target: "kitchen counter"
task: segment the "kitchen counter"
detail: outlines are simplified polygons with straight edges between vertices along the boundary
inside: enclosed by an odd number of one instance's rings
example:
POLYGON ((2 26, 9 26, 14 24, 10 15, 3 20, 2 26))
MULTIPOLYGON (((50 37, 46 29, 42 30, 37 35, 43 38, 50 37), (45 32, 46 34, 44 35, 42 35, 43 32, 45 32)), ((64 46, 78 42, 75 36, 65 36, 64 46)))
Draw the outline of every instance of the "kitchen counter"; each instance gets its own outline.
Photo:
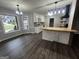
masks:
POLYGON ((50 41, 55 41, 60 43, 67 44, 68 46, 69 42, 70 34, 72 32, 78 32, 76 30, 72 30, 67 28, 62 28, 50 27, 44 27, 42 31, 42 39, 50 41))
POLYGON ((53 31, 64 32, 78 32, 76 30, 72 30, 67 28, 63 28, 53 27, 44 27, 43 30, 49 31, 53 31))

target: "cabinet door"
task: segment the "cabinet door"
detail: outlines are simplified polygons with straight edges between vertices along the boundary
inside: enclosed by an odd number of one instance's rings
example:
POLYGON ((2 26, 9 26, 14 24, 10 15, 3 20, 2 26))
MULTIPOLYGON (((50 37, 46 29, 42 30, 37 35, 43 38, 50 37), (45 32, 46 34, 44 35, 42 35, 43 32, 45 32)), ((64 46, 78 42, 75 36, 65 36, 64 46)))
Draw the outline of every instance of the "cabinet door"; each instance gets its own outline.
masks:
POLYGON ((41 20, 41 22, 44 22, 44 17, 42 15, 41 20))
POLYGON ((38 16, 34 16, 34 22, 38 22, 38 16))
POLYGON ((42 35, 43 39, 51 41, 58 41, 58 33, 56 32, 51 31, 53 32, 50 31, 44 31, 43 29, 43 37, 42 35))
POLYGON ((66 44, 70 43, 69 42, 69 37, 70 33, 64 32, 59 32, 58 35, 59 39, 58 37, 58 42, 66 44))

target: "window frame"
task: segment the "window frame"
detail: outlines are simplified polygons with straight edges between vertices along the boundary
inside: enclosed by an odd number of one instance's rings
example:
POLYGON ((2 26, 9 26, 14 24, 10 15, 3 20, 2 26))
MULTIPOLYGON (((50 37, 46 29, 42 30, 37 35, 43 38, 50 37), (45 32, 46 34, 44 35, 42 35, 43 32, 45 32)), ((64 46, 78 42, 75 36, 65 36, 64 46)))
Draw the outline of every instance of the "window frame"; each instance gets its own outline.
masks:
POLYGON ((11 16, 15 17, 17 26, 18 29, 16 30, 14 30, 10 32, 5 32, 4 24, 3 23, 1 19, 1 21, 4 34, 7 34, 19 31, 20 30, 18 20, 17 15, 5 15, 1 14, 4 16, 11 16))
POLYGON ((28 29, 29 29, 29 16, 27 15, 25 16, 23 16, 23 27, 24 27, 23 30, 29 30, 28 29), (25 25, 24 21, 26 21, 27 20, 28 24, 28 25, 27 29, 26 29, 25 28, 24 24, 25 25), (27 19, 25 18, 27 17, 27 19))

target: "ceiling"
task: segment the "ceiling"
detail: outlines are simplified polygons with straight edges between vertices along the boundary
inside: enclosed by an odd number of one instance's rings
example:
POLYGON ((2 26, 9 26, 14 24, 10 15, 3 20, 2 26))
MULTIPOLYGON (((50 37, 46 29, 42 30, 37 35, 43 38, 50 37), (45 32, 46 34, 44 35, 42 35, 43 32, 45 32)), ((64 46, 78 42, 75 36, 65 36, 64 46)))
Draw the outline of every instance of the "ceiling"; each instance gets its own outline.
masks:
POLYGON ((60 2, 56 4, 56 7, 61 7, 71 3, 73 1, 71 0, 62 0, 64 1, 60 0, 0 0, 0 7, 6 8, 12 10, 16 10, 16 5, 19 4, 20 5, 20 9, 24 12, 29 11, 39 12, 37 13, 45 14, 47 11, 48 10, 55 7, 55 5, 54 3, 53 5, 54 2, 59 1, 60 1, 60 2))

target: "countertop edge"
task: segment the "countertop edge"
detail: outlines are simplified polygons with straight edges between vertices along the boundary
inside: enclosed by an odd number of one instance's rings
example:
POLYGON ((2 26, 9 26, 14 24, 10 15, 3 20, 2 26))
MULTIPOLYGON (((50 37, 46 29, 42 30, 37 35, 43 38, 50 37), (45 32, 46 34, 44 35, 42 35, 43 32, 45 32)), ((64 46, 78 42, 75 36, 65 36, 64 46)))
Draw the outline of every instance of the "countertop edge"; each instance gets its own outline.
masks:
POLYGON ((53 31, 64 32, 77 32, 77 30, 72 30, 68 29, 56 28, 57 29, 53 28, 55 29, 51 28, 43 28, 43 30, 49 31, 53 31))

